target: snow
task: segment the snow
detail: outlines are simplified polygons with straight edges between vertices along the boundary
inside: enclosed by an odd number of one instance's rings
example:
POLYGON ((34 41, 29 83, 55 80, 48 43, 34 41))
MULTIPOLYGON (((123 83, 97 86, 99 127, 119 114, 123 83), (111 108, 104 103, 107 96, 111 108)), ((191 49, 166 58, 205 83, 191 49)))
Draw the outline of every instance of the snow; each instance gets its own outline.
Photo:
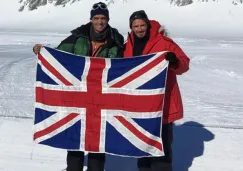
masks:
MULTIPOLYGON (((243 39, 204 39, 175 37, 174 39, 185 51, 191 57, 191 62, 190 71, 182 76, 178 76, 178 80, 183 98, 185 113, 184 119, 177 122, 174 131, 174 171, 202 171, 206 170, 225 171, 236 171, 243 170, 243 150, 242 146, 243 140, 243 117, 242 113, 243 107, 243 91, 240 89, 243 84, 243 71, 242 67, 243 63, 242 53, 243 39)), ((32 52, 32 47, 35 42, 47 44, 53 47, 57 45, 66 35, 62 35, 41 33, 24 33, 18 32, 10 33, 0 32, 0 144, 0 171, 40 171, 47 170, 60 171, 65 168, 66 162, 66 151, 35 144, 32 141, 33 130, 34 96, 34 84, 36 59, 32 52)), ((106 171, 136 171, 136 159, 108 156, 106 164, 106 171), (119 163, 127 163, 122 165, 119 163)))
MULTIPOLYGON (((111 24, 118 28, 125 35, 128 29, 128 18, 134 10, 145 9, 149 16, 165 24, 176 43, 178 43, 191 59, 190 70, 185 75, 177 76, 183 99, 185 115, 183 119, 177 122, 174 128, 174 171, 203 171, 207 170, 222 171, 238 171, 243 170, 242 164, 243 160, 243 93, 242 89, 243 81, 243 33, 242 28, 243 24, 241 20, 243 12, 243 5, 233 6, 229 0, 222 0, 218 2, 197 3, 184 7, 176 7, 166 4, 164 0, 151 1, 145 0, 140 4, 141 0, 131 0, 127 3, 120 1, 110 5, 110 11, 112 15, 111 24), (127 11, 122 12, 123 8, 127 11)), ((33 128, 34 100, 34 88, 36 59, 32 51, 33 44, 40 43, 54 47, 69 34, 70 30, 89 20, 89 8, 96 0, 83 0, 74 5, 69 5, 65 8, 55 8, 51 5, 41 8, 37 11, 18 13, 19 4, 12 0, 1 0, 0 12, 1 16, 6 16, 0 18, 0 155, 0 171, 41 171, 45 170, 60 171, 66 167, 66 151, 35 144, 32 142, 33 128), (71 17, 75 15, 83 17, 71 17)), ((107 156, 106 171, 136 171, 136 159, 107 156)))
MULTIPOLYGON (((239 138, 242 137, 243 130, 208 128, 186 126, 188 125, 197 123, 187 123, 175 127, 174 150, 175 148, 174 159, 174 171, 203 171, 207 170, 224 171, 239 171, 243 170, 242 162, 243 158, 242 139, 239 138)), ((65 162, 66 152, 62 150, 50 148, 48 147, 34 144, 31 139, 32 135, 31 128, 33 124, 32 120, 8 118, 1 118, 0 123, 0 150, 1 154, 0 163, 0 171, 44 171, 42 170, 50 171, 62 171, 65 167, 65 162)), ((136 171, 136 163, 135 159, 110 156, 107 156, 105 171, 136 171)))

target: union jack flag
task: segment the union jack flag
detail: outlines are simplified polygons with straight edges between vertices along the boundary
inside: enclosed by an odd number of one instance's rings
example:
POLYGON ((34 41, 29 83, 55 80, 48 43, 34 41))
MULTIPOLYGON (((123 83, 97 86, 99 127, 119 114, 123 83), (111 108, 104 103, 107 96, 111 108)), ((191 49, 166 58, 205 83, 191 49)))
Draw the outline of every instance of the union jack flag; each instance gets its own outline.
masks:
POLYGON ((165 52, 161 52, 138 57, 117 59, 85 57, 63 52, 44 46, 38 56, 36 83, 36 97, 35 108, 34 131, 34 140, 35 142, 57 148, 82 151, 106 153, 123 156, 141 157, 146 156, 164 156, 161 136, 162 113, 168 64, 164 57, 165 52))

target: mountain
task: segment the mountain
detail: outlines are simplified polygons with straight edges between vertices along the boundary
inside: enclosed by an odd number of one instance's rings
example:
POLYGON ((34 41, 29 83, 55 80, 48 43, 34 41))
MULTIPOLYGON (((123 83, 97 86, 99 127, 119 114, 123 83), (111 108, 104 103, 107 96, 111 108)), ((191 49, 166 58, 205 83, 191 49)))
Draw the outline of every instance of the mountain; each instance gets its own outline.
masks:
MULTIPOLYGON (((74 3, 79 1, 81 0, 20 0, 19 2, 21 5, 19 9, 19 11, 22 11, 26 8, 24 7, 28 7, 29 10, 34 10, 41 6, 44 6, 48 4, 52 4, 55 6, 61 6, 65 7, 65 5, 74 3)), ((173 5, 180 6, 184 6, 189 5, 195 2, 206 2, 213 1, 220 2, 220 0, 167 0, 167 2, 173 5)), ((243 4, 243 0, 232 0, 232 4, 234 5, 243 4)), ((113 3, 118 0, 106 0, 109 5, 109 3, 113 3)))
POLYGON ((241 4, 243 0, 192 0, 193 3, 189 4, 190 0, 55 0, 21 0, 19 1, 1 0, 0 15, 5 17, 0 17, 0 30, 23 30, 43 32, 50 32, 70 34, 70 30, 74 29, 82 24, 89 22, 90 16, 90 11, 93 3, 101 1, 107 3, 109 7, 110 17, 109 25, 118 28, 121 33, 126 36, 128 31, 130 31, 128 19, 134 11, 144 9, 150 19, 157 20, 168 29, 170 36, 198 37, 203 38, 210 37, 243 37, 243 24, 242 20, 243 12, 243 5, 233 5, 236 4, 241 4), (20 4, 24 4, 25 8, 19 13, 20 4), (38 8, 35 10, 27 10, 31 3, 33 8, 38 8))

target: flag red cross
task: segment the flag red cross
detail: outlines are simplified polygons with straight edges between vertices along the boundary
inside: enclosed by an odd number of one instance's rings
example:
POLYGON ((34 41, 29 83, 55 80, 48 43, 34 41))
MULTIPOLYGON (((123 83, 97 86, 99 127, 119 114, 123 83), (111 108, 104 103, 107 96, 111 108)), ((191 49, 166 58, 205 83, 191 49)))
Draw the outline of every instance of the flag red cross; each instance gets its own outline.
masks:
MULTIPOLYGON (((106 63, 105 59, 97 58, 90 58, 90 66, 89 71, 87 77, 87 92, 74 91, 52 90, 45 89, 41 87, 36 87, 36 102, 51 106, 69 107, 86 108, 86 121, 85 144, 85 150, 88 151, 99 152, 100 137, 101 117, 101 109, 114 110, 120 110, 136 112, 156 112, 161 110, 161 106, 152 104, 147 102, 157 101, 158 103, 164 97, 161 94, 157 95, 131 95, 115 93, 102 93, 102 75, 104 68, 105 70, 106 63)), ((129 130, 142 140, 149 144, 155 145, 158 149, 162 150, 162 146, 158 143, 153 140, 148 138, 129 124, 129 123, 120 116, 115 118, 119 120, 122 124, 126 125, 129 130)), ((42 64, 53 74, 67 86, 73 85, 67 80, 47 61, 39 53, 38 57, 42 64)), ((34 138, 35 139, 48 133, 54 129, 60 127, 70 120, 79 114, 73 113, 62 120, 58 122, 54 125, 41 131, 35 133, 34 138)), ((135 78, 144 73, 141 71, 136 74, 135 72, 135 78)), ((151 63, 146 67, 154 67, 151 63)), ((130 78, 129 82, 132 80, 130 78)))

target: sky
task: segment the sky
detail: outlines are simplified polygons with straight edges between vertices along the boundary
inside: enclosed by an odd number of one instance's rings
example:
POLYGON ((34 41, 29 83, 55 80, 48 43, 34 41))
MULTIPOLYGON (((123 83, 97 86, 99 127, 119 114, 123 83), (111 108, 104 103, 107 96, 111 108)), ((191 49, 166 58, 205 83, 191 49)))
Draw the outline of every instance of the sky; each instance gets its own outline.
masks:
MULTIPOLYGON (((165 0, 116 0, 114 4, 109 4, 110 16, 110 22, 111 26, 115 27, 125 36, 129 30, 129 24, 128 20, 133 11, 144 9, 150 19, 158 20, 163 25, 167 28, 171 36, 202 37, 200 38, 219 37, 243 37, 243 24, 242 20, 243 12, 243 5, 233 5, 231 0, 221 0, 218 2, 212 1, 205 3, 196 2, 188 6, 180 7, 171 5, 165 0)), ((11 30, 18 30, 22 29, 44 31, 68 33, 71 30, 85 23, 89 22, 90 14, 90 10, 93 3, 98 2, 97 0, 83 0, 71 5, 69 3, 65 8, 61 7, 55 7, 51 4, 37 9, 39 10, 29 11, 26 9, 22 12, 18 12, 20 5, 17 0, 0 0, 1 4, 0 11, 0 15, 5 17, 0 17, 0 29, 11 30)))

